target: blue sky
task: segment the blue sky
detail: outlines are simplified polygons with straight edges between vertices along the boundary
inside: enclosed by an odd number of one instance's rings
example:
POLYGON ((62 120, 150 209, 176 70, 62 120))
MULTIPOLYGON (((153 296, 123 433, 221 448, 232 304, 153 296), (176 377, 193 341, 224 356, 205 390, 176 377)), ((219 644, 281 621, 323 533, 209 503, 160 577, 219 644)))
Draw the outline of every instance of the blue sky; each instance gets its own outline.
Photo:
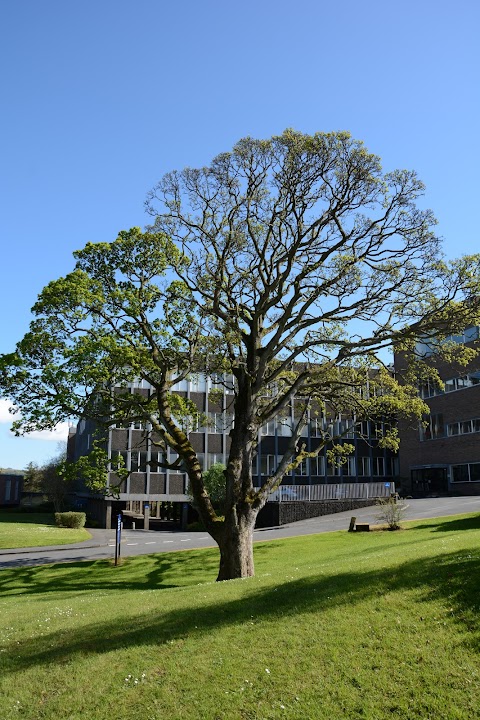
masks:
MULTIPOLYGON (((478 38, 480 4, 475 0, 405 0, 401 3, 349 0, 339 3, 308 0, 246 0, 236 3, 217 0, 179 0, 175 3, 158 0, 86 0, 76 3, 63 0, 5 0, 0 4, 1 136, 0 191, 3 272, 0 287, 0 352, 10 352, 28 327, 31 307, 44 284, 72 269, 72 251, 89 242, 114 240, 118 230, 148 223, 142 207, 146 193, 165 172, 177 168, 202 165, 246 135, 269 137, 290 126, 304 132, 348 130, 382 158, 386 169, 414 168, 427 186, 425 205, 434 209, 449 258, 479 250, 477 226, 479 147, 478 137, 480 56, 478 38)), ((0 401, 0 467, 23 467, 31 460, 41 462, 56 453, 55 439, 9 437, 5 402, 0 401)))

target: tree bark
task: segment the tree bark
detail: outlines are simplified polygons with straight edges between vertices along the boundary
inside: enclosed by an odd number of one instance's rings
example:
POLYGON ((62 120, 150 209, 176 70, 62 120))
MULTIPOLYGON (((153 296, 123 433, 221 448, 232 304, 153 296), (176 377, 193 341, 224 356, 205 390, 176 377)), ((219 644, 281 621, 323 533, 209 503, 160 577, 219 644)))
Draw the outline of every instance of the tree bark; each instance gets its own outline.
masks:
POLYGON ((258 511, 247 505, 242 508, 233 508, 225 518, 221 534, 217 539, 220 551, 220 563, 217 581, 249 577, 254 576, 253 541, 253 532, 258 511))

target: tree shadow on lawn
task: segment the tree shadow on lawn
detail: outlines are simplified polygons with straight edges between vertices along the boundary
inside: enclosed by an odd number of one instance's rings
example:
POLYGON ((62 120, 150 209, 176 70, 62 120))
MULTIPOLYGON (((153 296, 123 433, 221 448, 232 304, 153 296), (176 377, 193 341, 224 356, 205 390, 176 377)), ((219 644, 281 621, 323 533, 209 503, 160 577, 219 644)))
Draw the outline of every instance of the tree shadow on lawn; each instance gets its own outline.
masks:
POLYGON ((0 511, 0 523, 31 524, 55 526, 55 518, 53 513, 16 513, 8 511, 0 511))
MULTIPOLYGON (((215 580, 218 574, 219 552, 217 548, 207 548, 126 557, 116 568, 111 560, 82 561, 6 569, 0 571, 0 595, 6 597, 14 595, 20 596, 55 593, 60 599, 78 595, 79 592, 96 591, 158 590, 177 587, 186 587, 215 580)), ((274 542, 256 544, 254 549, 256 562, 281 544, 274 542)))
POLYGON ((79 592, 91 591, 146 590, 186 586, 206 581, 206 574, 214 581, 218 567, 218 552, 214 550, 192 551, 174 553, 164 553, 153 555, 136 556, 125 558, 116 568, 111 560, 81 561, 1 570, 0 576, 0 595, 7 597, 13 595, 21 596, 54 593, 61 598, 78 595, 79 592), (202 553, 200 562, 198 556, 202 553))
POLYGON ((480 513, 461 518, 456 518, 450 521, 449 521, 444 518, 439 519, 438 523, 431 520, 428 524, 415 524, 413 529, 429 529, 433 532, 447 532, 471 530, 480 530, 480 513))
MULTIPOLYGON (((61 631, 11 644, 6 672, 48 663, 63 663, 77 654, 84 656, 98 654, 132 646, 156 646, 191 636, 207 635, 223 627, 261 622, 265 620, 286 619, 308 613, 318 613, 325 609, 347 606, 351 609, 356 602, 377 598, 392 591, 421 590, 420 600, 443 599, 452 607, 451 620, 470 632, 468 643, 471 649, 480 652, 480 637, 476 616, 478 609, 480 566, 480 556, 477 547, 439 556, 408 561, 399 566, 361 573, 357 571, 328 576, 314 575, 260 590, 247 581, 242 585, 240 598, 216 603, 214 595, 210 605, 175 609, 153 617, 151 613, 107 622, 95 623, 85 627, 61 631)), ((423 611, 412 604, 412 622, 418 620, 423 611)))

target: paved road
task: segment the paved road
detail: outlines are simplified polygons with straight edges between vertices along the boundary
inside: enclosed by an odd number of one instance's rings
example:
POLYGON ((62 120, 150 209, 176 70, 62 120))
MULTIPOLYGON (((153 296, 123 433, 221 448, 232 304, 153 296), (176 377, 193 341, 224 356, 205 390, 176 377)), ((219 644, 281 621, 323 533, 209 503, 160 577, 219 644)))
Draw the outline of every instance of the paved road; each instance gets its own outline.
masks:
MULTIPOLYGON (((0 568, 14 568, 62 562, 74 562, 110 558, 114 556, 115 539, 115 530, 91 530, 92 539, 75 545, 38 548, 27 548, 20 550, 0 550, 0 568)), ((121 556, 128 556, 214 546, 215 544, 208 534, 200 532, 126 530, 122 532, 121 556)), ((356 515, 357 522, 374 523, 378 508, 372 507, 304 520, 279 527, 256 530, 254 534, 254 541, 261 541, 347 529, 351 515, 356 515)), ((435 498, 409 500, 404 519, 418 519, 438 517, 473 512, 480 512, 480 496, 476 497, 435 498)))

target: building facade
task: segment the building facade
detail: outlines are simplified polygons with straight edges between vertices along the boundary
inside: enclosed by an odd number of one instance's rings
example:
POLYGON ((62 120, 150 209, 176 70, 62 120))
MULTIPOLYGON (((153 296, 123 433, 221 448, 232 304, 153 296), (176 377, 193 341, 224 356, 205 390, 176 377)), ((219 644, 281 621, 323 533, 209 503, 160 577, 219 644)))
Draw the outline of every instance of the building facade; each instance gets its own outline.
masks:
MULTIPOLYGON (((178 458, 170 448, 165 454, 154 444, 158 439, 149 427, 137 422, 126 426, 110 428, 106 441, 110 458, 121 455, 130 476, 120 483, 114 472, 109 473, 109 484, 118 486, 119 494, 116 500, 106 497, 93 497, 87 492, 82 493, 90 511, 102 525, 111 526, 113 513, 135 507, 139 516, 157 517, 160 502, 188 503, 187 474, 181 471, 161 468, 162 460, 172 464, 178 458)), ((310 420, 303 431, 303 439, 309 452, 317 447, 322 433, 326 431, 333 436, 342 436, 341 442, 352 444, 355 449, 343 466, 329 464, 326 447, 317 457, 304 460, 300 466, 284 478, 283 485, 310 485, 322 483, 359 483, 395 480, 398 475, 398 458, 389 451, 378 447, 377 436, 378 424, 368 421, 355 426, 351 418, 338 417, 334 420, 315 418, 310 420)), ((190 439, 204 470, 216 463, 226 464, 230 445, 229 433, 233 422, 233 379, 227 376, 215 378, 199 374, 178 384, 173 390, 192 400, 207 421, 204 427, 188 427, 190 439), (215 401, 211 400, 213 389, 215 401)), ((285 452, 297 418, 294 398, 284 417, 272 420, 259 432, 257 453, 252 470, 256 487, 274 472, 285 452)), ((87 454, 92 447, 95 431, 94 423, 82 420, 78 425, 75 435, 75 458, 87 454)), ((148 395, 150 388, 146 382, 131 383, 130 392, 148 395)))
MULTIPOLYGON (((404 493, 419 496, 450 493, 468 495, 480 495, 480 358, 475 359, 467 367, 445 362, 426 343, 417 347, 417 351, 425 357, 437 370, 444 384, 444 389, 430 381, 419 386, 419 393, 431 410, 423 424, 399 421, 400 444, 399 459, 401 488, 404 493)), ((462 336, 456 336, 448 339, 474 348, 479 344, 479 327, 469 327, 462 336)), ((404 355, 396 355, 395 367, 400 376, 408 361, 404 355)))
POLYGON ((23 488, 23 475, 18 474, 0 473, 0 506, 15 506, 20 504, 21 495, 23 488))

